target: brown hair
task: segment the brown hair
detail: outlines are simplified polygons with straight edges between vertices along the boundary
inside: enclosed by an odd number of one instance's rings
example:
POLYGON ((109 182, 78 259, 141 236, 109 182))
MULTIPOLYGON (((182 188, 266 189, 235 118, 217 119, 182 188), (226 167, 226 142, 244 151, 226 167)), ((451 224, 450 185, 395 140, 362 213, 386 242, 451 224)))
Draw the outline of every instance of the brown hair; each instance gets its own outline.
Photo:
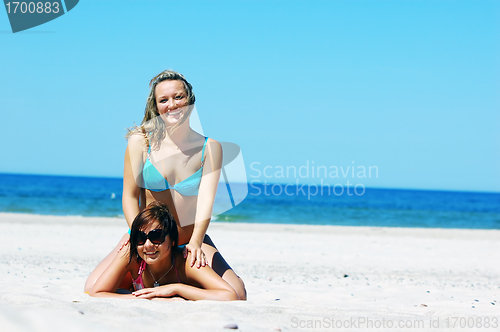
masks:
POLYGON ((145 209, 138 214, 132 223, 130 237, 130 261, 134 256, 138 261, 142 261, 138 254, 137 248, 138 244, 137 242, 138 233, 148 225, 154 222, 158 222, 161 229, 162 229, 164 236, 169 235, 172 244, 172 248, 176 248, 178 239, 178 232, 177 225, 174 218, 170 212, 167 205, 158 201, 154 201, 148 205, 145 209))

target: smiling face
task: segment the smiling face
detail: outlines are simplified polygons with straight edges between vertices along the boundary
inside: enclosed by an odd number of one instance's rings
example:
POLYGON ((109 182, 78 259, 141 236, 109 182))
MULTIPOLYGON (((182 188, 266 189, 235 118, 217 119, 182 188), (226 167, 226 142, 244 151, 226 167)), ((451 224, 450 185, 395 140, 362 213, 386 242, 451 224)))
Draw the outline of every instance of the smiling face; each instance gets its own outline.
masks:
POLYGON ((146 261, 148 264, 168 259, 173 248, 177 245, 178 233, 177 225, 166 204, 156 201, 154 201, 138 214, 131 225, 130 240, 130 260, 135 259, 140 262, 141 259, 146 261), (165 239, 161 244, 153 244, 150 239, 145 239, 142 232, 146 234, 157 243, 164 239, 153 232, 151 235, 150 232, 158 229, 162 229, 164 234, 168 234, 165 239))
MULTIPOLYGON (((156 264, 162 262, 166 260, 170 260, 170 255, 172 246, 171 237, 167 235, 164 241, 160 244, 155 244, 148 238, 145 243, 141 245, 137 244, 137 252, 142 260, 144 260, 148 264, 156 264)), ((162 229, 158 221, 154 221, 140 230, 148 235, 152 230, 162 229)))
POLYGON ((166 80, 157 84, 155 91, 155 95, 156 105, 158 112, 164 121, 166 125, 173 125, 181 121, 188 108, 187 106, 188 102, 187 94, 184 88, 183 82, 178 80, 166 80))

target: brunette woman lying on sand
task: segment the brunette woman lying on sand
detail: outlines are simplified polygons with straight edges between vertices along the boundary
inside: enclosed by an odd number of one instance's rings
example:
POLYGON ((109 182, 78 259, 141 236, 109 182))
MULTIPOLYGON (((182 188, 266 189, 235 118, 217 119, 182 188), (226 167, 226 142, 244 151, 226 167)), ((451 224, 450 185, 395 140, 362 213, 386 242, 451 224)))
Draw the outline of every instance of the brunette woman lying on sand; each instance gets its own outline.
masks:
POLYGON ((233 288, 207 265, 199 268, 190 264, 190 253, 184 259, 182 250, 177 248, 178 231, 176 223, 166 204, 159 202, 152 202, 148 207, 137 215, 132 224, 130 242, 122 248, 111 263, 96 281, 89 293, 91 296, 102 297, 139 298, 157 300, 237 300, 238 296, 233 288), (116 292, 120 289, 135 289, 132 293, 125 294, 116 292), (125 277, 129 272, 132 277, 132 283, 125 277))

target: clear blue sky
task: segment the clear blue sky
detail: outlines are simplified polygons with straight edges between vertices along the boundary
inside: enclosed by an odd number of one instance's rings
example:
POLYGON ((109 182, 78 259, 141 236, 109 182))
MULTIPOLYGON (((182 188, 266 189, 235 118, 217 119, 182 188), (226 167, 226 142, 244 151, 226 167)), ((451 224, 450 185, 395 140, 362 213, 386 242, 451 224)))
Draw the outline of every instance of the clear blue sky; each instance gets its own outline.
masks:
MULTIPOLYGON (((280 167, 321 166, 378 166, 378 178, 356 180, 373 187, 500 191, 500 1, 179 1, 95 1, 82 1, 71 11, 55 20, 24 32, 12 34, 5 10, 0 10, 0 111, 2 125, 0 147, 0 172, 77 175, 122 176, 125 128, 141 121, 150 79, 163 69, 170 68, 182 72, 194 86, 200 118, 205 134, 218 140, 236 143, 241 147, 250 181, 257 174, 249 166, 262 170, 267 165, 274 172, 280 167)), ((266 180, 295 183, 296 178, 275 178, 266 180)), ((316 183, 318 178, 299 179, 301 183, 316 183)), ((332 185, 338 179, 327 179, 332 185)))

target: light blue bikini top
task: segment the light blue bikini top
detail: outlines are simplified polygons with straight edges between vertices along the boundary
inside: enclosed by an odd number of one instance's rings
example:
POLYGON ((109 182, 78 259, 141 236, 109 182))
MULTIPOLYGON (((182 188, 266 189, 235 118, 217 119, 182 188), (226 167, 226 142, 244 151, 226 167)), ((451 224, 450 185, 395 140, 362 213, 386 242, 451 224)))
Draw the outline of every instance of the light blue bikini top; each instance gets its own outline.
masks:
POLYGON ((201 165, 200 169, 187 178, 173 186, 164 178, 150 161, 151 145, 149 145, 148 156, 143 168, 143 177, 145 188, 151 191, 158 192, 165 191, 171 189, 176 190, 180 194, 184 196, 193 196, 198 195, 199 187, 201 181, 204 163, 204 152, 208 137, 206 137, 204 143, 202 150, 201 165))

